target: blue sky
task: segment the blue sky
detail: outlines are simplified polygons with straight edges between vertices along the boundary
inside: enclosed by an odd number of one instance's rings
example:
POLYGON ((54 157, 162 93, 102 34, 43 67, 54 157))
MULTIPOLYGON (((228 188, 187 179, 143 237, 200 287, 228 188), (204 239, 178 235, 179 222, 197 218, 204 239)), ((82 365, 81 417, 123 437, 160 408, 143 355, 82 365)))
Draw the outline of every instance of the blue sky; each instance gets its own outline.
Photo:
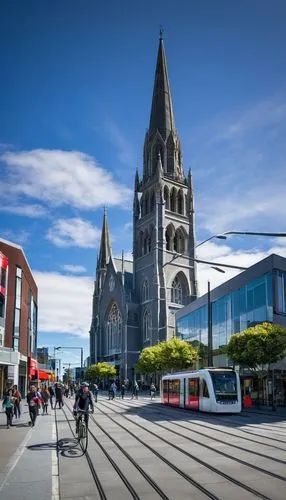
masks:
MULTIPOLYGON (((0 164, 1 172, 0 185, 2 196, 0 226, 0 236, 22 244, 39 285, 39 345, 88 346, 88 331, 90 320, 94 270, 102 220, 103 205, 107 205, 114 254, 131 251, 131 193, 135 169, 142 166, 142 150, 145 131, 148 126, 160 24, 164 27, 164 36, 176 123, 182 142, 185 170, 192 166, 196 201, 196 220, 198 241, 218 232, 231 229, 262 231, 286 231, 285 187, 286 77, 285 49, 286 43, 286 5, 284 1, 244 0, 237 2, 225 0, 185 1, 160 0, 156 2, 124 0, 104 2, 52 1, 46 2, 13 0, 2 5, 1 20, 0 164)), ((201 247, 200 256, 248 266, 273 251, 286 256, 284 239, 236 238, 210 243, 201 247)), ((232 271, 223 275, 205 267, 199 267, 200 289, 204 292, 206 280, 210 278, 213 286, 232 276, 232 271)), ((62 355, 64 362, 79 362, 79 352, 66 350, 62 355)))

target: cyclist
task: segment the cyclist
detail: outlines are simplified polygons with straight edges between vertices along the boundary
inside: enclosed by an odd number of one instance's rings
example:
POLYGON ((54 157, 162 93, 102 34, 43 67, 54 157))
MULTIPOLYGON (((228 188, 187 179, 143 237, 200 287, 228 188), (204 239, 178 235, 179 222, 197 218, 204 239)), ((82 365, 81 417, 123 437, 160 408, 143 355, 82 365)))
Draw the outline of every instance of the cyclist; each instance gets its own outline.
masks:
MULTIPOLYGON (((75 402, 73 408, 74 412, 73 413, 76 418, 79 409, 80 410, 84 413, 85 411, 84 416, 86 426, 88 426, 89 415, 88 412, 90 406, 93 414, 94 410, 94 406, 91 393, 89 390, 89 385, 87 382, 83 382, 79 390, 76 394, 75 402)), ((76 434, 78 431, 78 419, 76 419, 76 434)))

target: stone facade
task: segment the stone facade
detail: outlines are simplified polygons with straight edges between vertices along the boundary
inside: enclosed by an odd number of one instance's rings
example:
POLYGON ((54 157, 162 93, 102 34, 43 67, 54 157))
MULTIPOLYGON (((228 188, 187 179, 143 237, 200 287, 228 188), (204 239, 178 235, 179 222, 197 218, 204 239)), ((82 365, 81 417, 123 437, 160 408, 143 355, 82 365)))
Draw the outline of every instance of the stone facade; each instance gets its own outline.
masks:
POLYGON ((191 170, 185 178, 183 167, 180 141, 175 125, 163 40, 160 39, 158 52, 149 128, 145 137, 143 160, 143 175, 135 174, 133 212, 133 262, 128 261, 112 257, 106 211, 104 216, 101 243, 97 267, 93 304, 93 316, 90 334, 90 352, 91 364, 103 360, 113 363, 118 369, 118 374, 121 379, 132 376, 132 367, 136 363, 140 349, 170 338, 175 335, 175 312, 197 297, 196 271, 194 261, 194 205, 191 170))

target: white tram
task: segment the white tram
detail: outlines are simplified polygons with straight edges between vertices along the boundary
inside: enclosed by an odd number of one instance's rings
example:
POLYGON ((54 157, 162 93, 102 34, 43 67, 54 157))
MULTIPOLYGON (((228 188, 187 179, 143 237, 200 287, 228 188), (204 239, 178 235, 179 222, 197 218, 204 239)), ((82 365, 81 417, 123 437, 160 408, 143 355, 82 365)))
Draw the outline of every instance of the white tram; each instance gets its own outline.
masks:
POLYGON ((162 377, 161 384, 161 401, 167 405, 198 411, 221 413, 237 413, 241 411, 241 395, 239 374, 231 369, 225 368, 207 368, 194 371, 190 371, 173 373, 162 377))

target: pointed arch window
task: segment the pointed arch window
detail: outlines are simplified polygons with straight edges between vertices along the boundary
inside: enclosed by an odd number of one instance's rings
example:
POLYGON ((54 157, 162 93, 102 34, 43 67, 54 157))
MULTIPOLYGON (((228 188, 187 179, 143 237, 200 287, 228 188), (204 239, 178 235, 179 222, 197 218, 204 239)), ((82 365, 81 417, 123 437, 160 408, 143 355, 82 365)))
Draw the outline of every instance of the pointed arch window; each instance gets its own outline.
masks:
POLYGON ((142 301, 144 302, 149 300, 149 283, 147 279, 143 282, 142 291, 142 301))
POLYGON ((171 301, 174 303, 179 304, 183 304, 183 288, 180 280, 177 275, 173 282, 172 281, 171 296, 171 301))
POLYGON ((176 212, 176 200, 177 196, 176 194, 176 190, 173 188, 171 192, 170 199, 170 209, 172 212, 176 212))
POLYGON ((184 215, 184 196, 182 192, 180 191, 178 194, 178 213, 184 215))
POLYGON ((148 341, 151 337, 151 332, 152 326, 151 315, 149 310, 145 310, 143 318, 143 341, 148 341))
POLYGON ((106 354, 110 355, 116 352, 121 352, 122 324, 122 318, 118 307, 115 302, 112 306, 108 315, 106 326, 106 354))
POLYGON ((164 189, 164 196, 165 206, 168 211, 170 208, 170 201, 169 190, 167 186, 165 186, 164 189))

